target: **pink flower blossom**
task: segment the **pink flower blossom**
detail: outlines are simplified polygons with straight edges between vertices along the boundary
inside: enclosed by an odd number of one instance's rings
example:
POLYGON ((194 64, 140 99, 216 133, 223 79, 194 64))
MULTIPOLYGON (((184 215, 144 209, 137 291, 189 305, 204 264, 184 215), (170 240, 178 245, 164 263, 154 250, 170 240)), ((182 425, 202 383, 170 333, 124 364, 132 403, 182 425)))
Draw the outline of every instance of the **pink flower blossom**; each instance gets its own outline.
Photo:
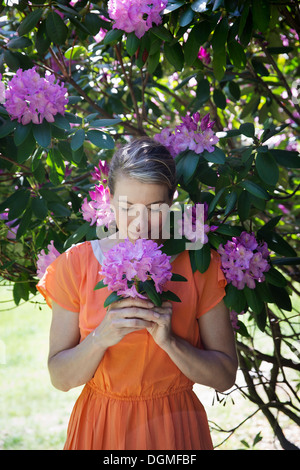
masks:
POLYGON ((184 209, 182 220, 178 221, 178 230, 180 235, 183 236, 192 242, 195 242, 199 240, 204 244, 208 243, 208 235, 207 235, 210 231, 214 231, 219 227, 215 226, 208 226, 210 225, 204 222, 207 220, 208 212, 208 204, 205 202, 204 204, 197 203, 194 205, 184 209), (202 204, 203 206, 203 212, 201 209, 202 204))
POLYGON ((173 132, 168 128, 163 129, 160 134, 155 134, 154 139, 166 147, 174 157, 181 152, 188 150, 191 150, 200 155, 205 149, 210 153, 214 151, 214 147, 218 142, 219 140, 212 130, 214 122, 210 122, 209 113, 200 120, 200 115, 197 111, 193 116, 188 115, 188 116, 182 118, 182 122, 180 125, 176 126, 173 132))
POLYGON ((201 46, 198 54, 198 58, 205 64, 208 65, 211 61, 210 55, 205 48, 201 46))
POLYGON ((129 33, 134 32, 139 39, 151 28, 153 23, 158 25, 162 22, 161 13, 167 4, 167 0, 108 0, 108 12, 111 19, 115 21, 113 28, 119 29, 129 33))
POLYGON ((94 168, 94 172, 91 173, 92 179, 95 180, 101 181, 101 179, 103 183, 106 183, 107 181, 106 179, 102 179, 102 175, 107 176, 108 176, 109 168, 109 166, 106 160, 99 160, 98 166, 95 166, 94 168))
POLYGON ((19 69, 14 76, 8 83, 7 89, 5 95, 5 107, 12 119, 18 119, 19 122, 25 125, 32 121, 35 124, 41 124, 45 118, 47 122, 54 122, 54 116, 58 113, 63 115, 65 111, 65 106, 68 102, 67 95, 67 91, 63 84, 54 83, 55 77, 52 73, 43 78, 36 72, 35 66, 32 69, 26 70, 19 69))
POLYGON ((221 266, 227 280, 227 281, 232 283, 237 289, 241 290, 247 285, 250 289, 254 289, 256 285, 255 281, 262 282, 265 280, 264 273, 270 269, 270 265, 268 259, 270 253, 266 243, 259 244, 256 239, 253 233, 244 232, 243 231, 239 237, 234 237, 224 245, 219 247, 218 251, 221 256, 221 266))
POLYGON ((44 249, 39 253, 37 263, 37 276, 40 280, 41 279, 45 273, 47 268, 60 254, 56 248, 55 248, 53 240, 51 240, 50 244, 48 244, 47 248, 48 252, 47 255, 44 249))
POLYGON ((141 287, 140 283, 152 279, 154 283, 156 291, 162 294, 164 285, 172 276, 170 258, 159 249, 163 246, 151 240, 145 239, 137 239, 134 244, 127 239, 125 241, 117 244, 105 254, 104 261, 102 265, 102 270, 98 273, 104 276, 103 283, 112 291, 123 297, 137 297, 146 299, 147 297, 141 287))
POLYGON ((91 201, 89 201, 85 198, 81 207, 81 210, 84 220, 89 221, 91 226, 95 224, 98 226, 104 225, 108 227, 110 222, 112 222, 115 218, 114 214, 111 208, 109 196, 109 189, 104 187, 102 183, 98 186, 95 186, 95 191, 90 191, 89 194, 91 201))

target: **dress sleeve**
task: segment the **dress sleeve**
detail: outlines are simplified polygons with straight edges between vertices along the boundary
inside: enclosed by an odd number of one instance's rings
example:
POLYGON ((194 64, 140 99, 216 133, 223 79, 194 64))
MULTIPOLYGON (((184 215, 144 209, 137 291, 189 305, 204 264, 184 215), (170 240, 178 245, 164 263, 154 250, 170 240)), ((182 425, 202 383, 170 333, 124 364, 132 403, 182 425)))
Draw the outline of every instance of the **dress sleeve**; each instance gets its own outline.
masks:
POLYGON ((211 261, 209 267, 205 273, 201 273, 197 270, 194 274, 194 278, 198 294, 197 317, 198 318, 214 307, 222 300, 225 295, 225 287, 227 283, 224 275, 221 269, 221 262, 220 255, 215 250, 211 250, 211 261))
POLYGON ((80 282, 80 265, 79 265, 75 250, 71 248, 71 249, 58 256, 48 267, 44 275, 37 285, 37 290, 42 294, 50 308, 52 308, 52 300, 54 301, 62 307, 73 312, 79 312, 80 308, 79 290, 80 282))

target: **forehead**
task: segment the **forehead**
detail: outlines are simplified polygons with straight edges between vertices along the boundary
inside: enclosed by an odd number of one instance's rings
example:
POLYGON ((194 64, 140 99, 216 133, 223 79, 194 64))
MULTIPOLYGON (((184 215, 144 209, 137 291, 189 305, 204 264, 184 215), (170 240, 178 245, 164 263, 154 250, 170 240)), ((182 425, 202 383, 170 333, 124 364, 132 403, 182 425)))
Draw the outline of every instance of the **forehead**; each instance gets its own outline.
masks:
POLYGON ((119 198, 120 196, 124 199, 133 204, 142 204, 147 205, 155 202, 159 202, 168 201, 168 185, 161 183, 145 183, 140 181, 136 179, 131 178, 124 175, 120 176, 116 179, 114 198, 119 198))

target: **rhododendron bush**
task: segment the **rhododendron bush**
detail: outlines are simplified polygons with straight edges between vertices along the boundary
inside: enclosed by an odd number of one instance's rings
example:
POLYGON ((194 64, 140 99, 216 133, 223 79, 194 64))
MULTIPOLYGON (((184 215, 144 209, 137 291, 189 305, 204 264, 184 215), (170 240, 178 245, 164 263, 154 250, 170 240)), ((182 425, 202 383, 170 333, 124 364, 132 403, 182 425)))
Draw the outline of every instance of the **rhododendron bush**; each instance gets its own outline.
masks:
MULTIPOLYGON (((167 146, 176 162, 178 185, 174 203, 182 212, 182 219, 171 219, 171 237, 160 249, 166 257, 184 250, 187 242, 197 242, 198 207, 203 206, 202 243, 189 250, 192 269, 204 273, 209 267, 211 249, 220 254, 221 268, 227 281, 225 302, 229 309, 236 337, 240 366, 247 385, 240 390, 266 417, 283 449, 295 446, 286 436, 276 413, 283 414, 296 423, 299 404, 296 397, 293 373, 299 370, 299 241, 300 97, 299 56, 300 48, 299 5, 297 1, 239 0, 219 1, 177 0, 133 1, 113 0, 96 2, 59 0, 49 3, 24 0, 1 6, 0 99, 0 266, 2 282, 12 285, 15 304, 29 300, 39 302, 35 285, 50 262, 74 244, 104 236, 114 219, 109 203, 107 178, 110 160, 116 148, 134 138, 147 135, 167 146), (290 394, 283 399, 278 394, 278 384, 283 380, 290 394), (258 333, 265 338, 266 349, 255 341, 258 333), (266 397, 257 387, 263 382, 266 397)), ((134 274, 139 268, 135 263, 127 266, 133 275, 128 288, 135 293, 134 274)))

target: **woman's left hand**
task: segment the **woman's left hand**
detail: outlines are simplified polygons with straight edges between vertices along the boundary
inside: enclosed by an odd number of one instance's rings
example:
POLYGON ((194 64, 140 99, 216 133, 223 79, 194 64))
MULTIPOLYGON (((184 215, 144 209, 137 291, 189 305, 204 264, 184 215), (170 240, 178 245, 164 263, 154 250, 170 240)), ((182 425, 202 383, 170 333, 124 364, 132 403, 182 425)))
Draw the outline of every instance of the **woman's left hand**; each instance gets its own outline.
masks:
POLYGON ((163 301, 161 307, 155 306, 151 309, 160 315, 155 321, 152 327, 146 329, 152 336, 154 340, 162 349, 169 344, 172 336, 171 320, 172 318, 172 306, 171 302, 163 301))

